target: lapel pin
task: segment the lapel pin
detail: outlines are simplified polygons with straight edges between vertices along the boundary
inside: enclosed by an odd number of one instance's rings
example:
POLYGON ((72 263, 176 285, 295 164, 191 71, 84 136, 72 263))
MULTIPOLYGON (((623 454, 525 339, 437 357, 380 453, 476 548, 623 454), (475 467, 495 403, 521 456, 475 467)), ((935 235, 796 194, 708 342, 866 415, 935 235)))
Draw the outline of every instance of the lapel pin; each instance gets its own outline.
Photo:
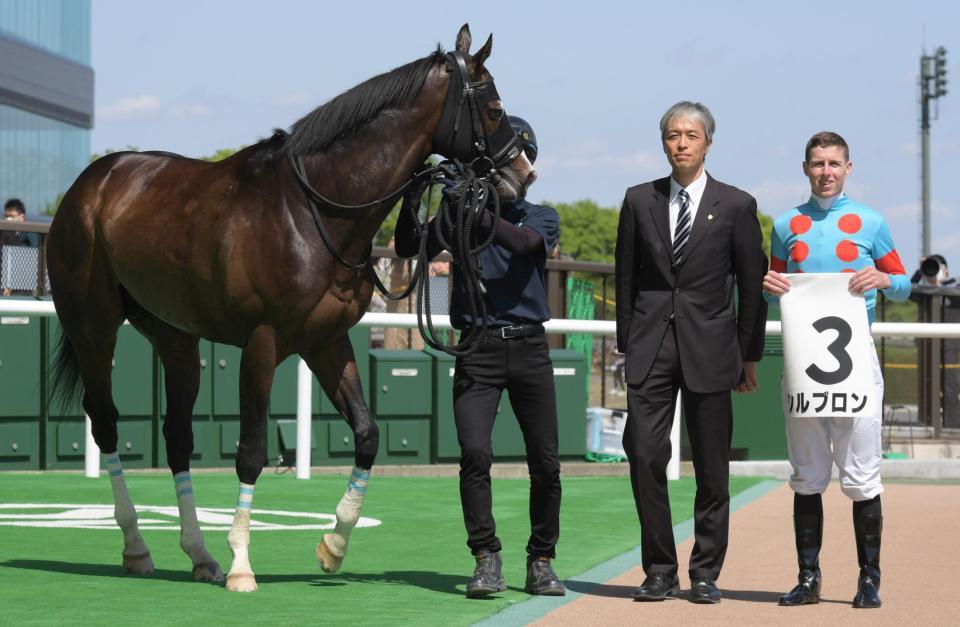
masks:
POLYGON ((707 218, 708 220, 712 220, 714 218, 713 214, 708 214, 707 218))

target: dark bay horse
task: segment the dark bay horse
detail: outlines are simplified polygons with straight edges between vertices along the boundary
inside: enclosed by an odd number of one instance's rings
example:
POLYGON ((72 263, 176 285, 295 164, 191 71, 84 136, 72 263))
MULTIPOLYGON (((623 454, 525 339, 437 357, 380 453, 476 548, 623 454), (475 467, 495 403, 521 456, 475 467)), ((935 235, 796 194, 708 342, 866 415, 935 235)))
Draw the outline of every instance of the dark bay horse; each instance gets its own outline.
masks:
POLYGON ((397 200, 403 185, 434 152, 466 162, 485 155, 494 165, 500 196, 511 200, 536 177, 523 152, 495 140, 509 125, 485 64, 491 52, 492 38, 470 56, 471 35, 466 24, 458 33, 455 53, 437 52, 354 87, 295 122, 289 134, 281 132, 216 164, 163 153, 115 153, 95 161, 81 174, 65 196, 50 229, 46 248, 52 294, 63 331, 53 371, 61 398, 81 398, 113 484, 116 520, 124 535, 123 567, 132 573, 151 573, 154 564, 140 532, 117 452, 117 411, 111 396, 111 364, 118 328, 125 318, 152 342, 164 367, 167 404, 163 430, 181 518, 181 547, 192 560, 194 579, 221 581, 223 571, 205 548, 196 515, 188 462, 193 448, 191 418, 200 383, 199 337, 242 348, 239 383, 241 430, 235 466, 240 483, 238 505, 228 540, 234 559, 225 583, 228 590, 253 591, 257 585, 248 557, 250 518, 254 485, 266 462, 267 408, 275 367, 289 355, 300 354, 355 434, 355 467, 336 512, 336 527, 316 548, 322 568, 330 573, 340 568, 378 449, 378 428, 362 398, 361 384, 347 332, 365 313, 373 292, 373 269, 339 264, 330 249, 347 261, 367 256, 373 236, 397 200), (309 209, 305 188, 293 172, 292 162, 300 162, 308 186, 342 207, 321 204, 319 219, 309 209), (329 232, 330 247, 321 239, 318 222, 329 232), (469 103, 462 96, 473 86, 469 103))

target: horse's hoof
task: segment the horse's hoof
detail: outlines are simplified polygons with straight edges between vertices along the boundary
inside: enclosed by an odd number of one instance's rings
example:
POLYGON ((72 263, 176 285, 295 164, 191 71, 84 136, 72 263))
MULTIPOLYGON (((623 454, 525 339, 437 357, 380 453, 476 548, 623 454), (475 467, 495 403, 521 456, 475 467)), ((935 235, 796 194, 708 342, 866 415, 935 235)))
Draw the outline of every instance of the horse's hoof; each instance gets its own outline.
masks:
POLYGON ((200 582, 220 582, 224 581, 224 575, 218 563, 214 561, 210 561, 194 565, 192 571, 194 580, 200 582))
POLYGON ((231 573, 226 576, 226 590, 234 592, 254 592, 258 590, 254 574, 252 573, 231 573))
POLYGON ((322 570, 327 573, 332 574, 339 570, 343 560, 343 556, 335 556, 330 550, 326 542, 327 535, 324 535, 323 539, 318 543, 316 551, 318 561, 322 570))
POLYGON ((148 551, 143 553, 134 555, 123 555, 122 565, 125 572, 138 575, 149 574, 154 571, 154 564, 148 551))

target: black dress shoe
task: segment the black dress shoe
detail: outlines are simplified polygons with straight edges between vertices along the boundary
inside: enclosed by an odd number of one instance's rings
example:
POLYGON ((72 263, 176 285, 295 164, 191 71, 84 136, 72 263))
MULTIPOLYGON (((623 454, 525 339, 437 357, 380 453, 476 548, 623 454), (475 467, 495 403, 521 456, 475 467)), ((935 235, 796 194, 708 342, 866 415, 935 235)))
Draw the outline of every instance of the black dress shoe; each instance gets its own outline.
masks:
POLYGON ((482 551, 475 556, 476 564, 473 576, 466 586, 466 594, 468 598, 478 598, 507 590, 502 575, 502 560, 499 552, 490 552, 482 551))
POLYGON ((552 568, 550 558, 543 556, 538 557, 527 556, 527 573, 525 591, 532 595, 555 596, 565 596, 565 587, 552 568))
POLYGON ((794 606, 819 603, 820 599, 821 577, 819 569, 812 571, 801 571, 798 578, 799 582, 790 592, 783 595, 779 598, 779 606, 794 606))
POLYGON ((668 597, 674 597, 678 595, 680 590, 679 581, 677 575, 670 575, 663 573, 656 572, 648 575, 642 584, 635 590, 633 595, 634 601, 646 602, 651 601, 662 601, 668 597))
POLYGON ((699 578, 692 581, 691 597, 690 599, 692 603, 706 604, 715 604, 721 601, 721 594, 713 579, 707 578, 699 578))

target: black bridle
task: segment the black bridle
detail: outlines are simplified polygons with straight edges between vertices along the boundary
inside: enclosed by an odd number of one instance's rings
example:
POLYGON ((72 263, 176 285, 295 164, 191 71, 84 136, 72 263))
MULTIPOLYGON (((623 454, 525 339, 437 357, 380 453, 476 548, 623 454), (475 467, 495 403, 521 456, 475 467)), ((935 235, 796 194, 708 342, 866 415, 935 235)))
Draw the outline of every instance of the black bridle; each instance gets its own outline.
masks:
MULTIPOLYGON (((503 115, 500 119, 500 124, 492 134, 488 134, 481 118, 482 112, 488 103, 500 99, 493 78, 475 82, 470 79, 463 53, 454 51, 446 54, 450 79, 441 117, 433 141, 434 152, 466 163, 481 178, 489 178, 495 183, 499 175, 497 171, 514 160, 522 150, 521 139, 503 115)), ((438 167, 429 167, 413 174, 403 185, 380 199, 357 205, 347 205, 335 202, 316 191, 308 182, 302 156, 289 154, 293 175, 306 197, 322 240, 336 261, 347 269, 359 271, 371 264, 372 244, 359 262, 349 262, 336 250, 324 225, 318 205, 341 210, 357 210, 368 209, 390 201, 395 202, 398 196, 418 181, 432 180, 442 173, 438 167)), ((413 277, 408 288, 399 295, 391 294, 374 272, 376 286, 387 298, 401 300, 411 293, 417 277, 413 277)))
POLYGON ((459 52, 451 52, 446 55, 451 76, 441 118, 433 141, 435 152, 472 164, 471 168, 480 176, 497 171, 517 158, 522 150, 521 139, 503 115, 500 119, 500 124, 492 134, 488 134, 482 120, 483 111, 488 103, 500 100, 493 78, 475 82, 470 79, 464 56, 459 52))

